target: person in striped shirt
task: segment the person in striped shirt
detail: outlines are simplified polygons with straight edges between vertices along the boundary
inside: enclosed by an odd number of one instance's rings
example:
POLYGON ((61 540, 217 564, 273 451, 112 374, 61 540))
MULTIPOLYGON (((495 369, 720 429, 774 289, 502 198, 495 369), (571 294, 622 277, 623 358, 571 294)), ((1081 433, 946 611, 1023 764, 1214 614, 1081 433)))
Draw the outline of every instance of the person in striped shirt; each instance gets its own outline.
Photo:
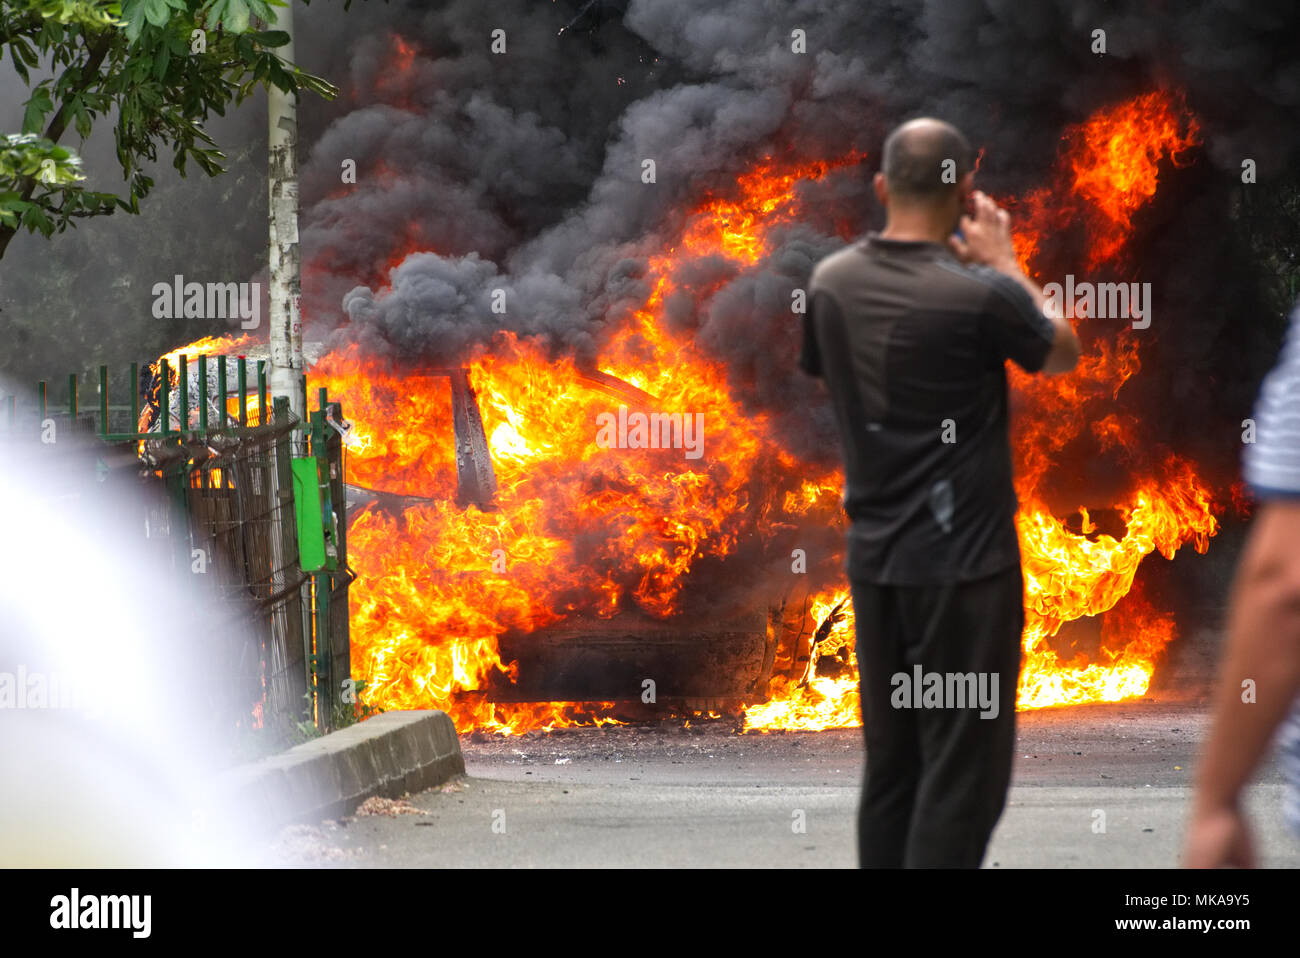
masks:
POLYGON ((1283 813, 1291 829, 1300 836, 1300 660, 1300 305, 1297 301, 1280 359, 1264 381, 1255 409, 1256 441, 1246 445, 1243 458, 1244 476, 1260 505, 1233 583, 1227 642, 1210 734, 1204 748, 1198 773, 1195 804, 1185 843, 1184 864, 1189 867, 1255 867, 1256 860, 1251 833, 1240 806, 1242 791, 1277 732, 1280 766, 1286 781, 1283 813))

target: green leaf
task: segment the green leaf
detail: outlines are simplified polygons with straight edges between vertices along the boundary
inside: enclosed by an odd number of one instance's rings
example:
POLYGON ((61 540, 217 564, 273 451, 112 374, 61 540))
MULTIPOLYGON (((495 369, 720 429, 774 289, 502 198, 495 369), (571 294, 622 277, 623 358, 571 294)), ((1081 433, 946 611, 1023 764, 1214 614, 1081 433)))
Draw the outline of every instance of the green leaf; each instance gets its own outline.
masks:
POLYGON ((182 173, 190 160, 211 177, 224 173, 226 158, 202 126, 261 87, 276 87, 297 94, 307 89, 329 99, 338 92, 329 82, 298 70, 274 52, 290 41, 288 33, 274 28, 283 0, 0 0, 0 54, 7 45, 15 73, 30 92, 23 109, 22 134, 0 135, 0 226, 52 235, 74 224, 74 219, 120 211, 136 212, 155 184, 143 171, 159 161, 160 150, 169 150, 182 173), (60 108, 68 130, 88 139, 97 125, 110 125, 125 189, 114 194, 84 190, 80 157, 40 136, 60 108), (208 30, 209 56, 189 56, 190 34, 199 25, 208 30), (49 76, 32 84, 33 69, 49 76))
POLYGON ((213 0, 207 8, 207 15, 210 20, 219 23, 224 29, 237 34, 245 33, 248 29, 250 17, 250 8, 246 0, 213 0))
POLYGON ((36 89, 26 103, 22 128, 24 133, 40 133, 44 126, 44 119, 53 109, 53 102, 46 87, 42 85, 36 89))
POLYGON ((162 80, 166 73, 171 57, 171 52, 167 44, 160 44, 154 58, 152 68, 152 75, 155 80, 162 80))
POLYGON ((145 0, 145 16, 149 23, 156 27, 162 27, 167 24, 171 17, 173 9, 181 8, 181 5, 171 0, 145 0))
POLYGON ((251 34, 252 38, 263 47, 272 48, 283 46, 289 43, 291 39, 290 34, 284 31, 266 31, 251 34))
POLYGON ((92 122, 91 117, 85 107, 83 100, 79 97, 73 101, 74 124, 77 131, 83 140, 89 137, 92 129, 92 122))
POLYGON ((43 236, 48 237, 54 232, 54 223, 46 213, 38 207, 33 205, 22 214, 22 224, 31 232, 41 232, 43 236))
POLYGON ((146 0, 123 0, 122 7, 122 12, 126 20, 125 34, 129 42, 133 44, 138 40, 145 24, 146 8, 146 0))

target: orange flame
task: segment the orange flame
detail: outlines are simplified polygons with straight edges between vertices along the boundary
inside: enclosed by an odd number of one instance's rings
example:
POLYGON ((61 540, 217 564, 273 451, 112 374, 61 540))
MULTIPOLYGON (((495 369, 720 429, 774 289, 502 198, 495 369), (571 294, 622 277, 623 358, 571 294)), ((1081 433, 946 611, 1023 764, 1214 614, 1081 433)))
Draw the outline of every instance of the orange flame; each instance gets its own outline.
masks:
MULTIPOLYGON (((701 565, 726 559, 746 536, 768 540, 781 528, 840 522, 838 475, 819 475, 781 448, 764 417, 747 414, 729 386, 727 370, 663 322, 664 303, 677 292, 677 271, 693 257, 723 256, 744 270, 764 259, 771 229, 798 218, 800 184, 862 159, 852 155, 833 162, 783 164, 768 158, 737 178, 735 192, 706 198, 684 221, 678 242, 648 263, 649 298, 608 340, 599 369, 653 395, 658 410, 705 414, 708 451, 698 462, 682 458, 681 450, 608 450, 596 444, 595 416, 618 404, 589 374, 525 341, 503 333, 468 365, 500 486, 493 510, 455 505, 456 468, 448 381, 435 373, 413 374, 347 348, 325 356, 312 373, 358 424, 349 446, 347 482, 426 500, 405 500, 398 511, 371 505, 356 515, 349 529, 350 560, 361 576, 352 588, 353 674, 366 679, 366 702, 386 708, 439 707, 450 712, 458 727, 504 732, 611 721, 612 703, 492 703, 489 690, 517 679, 517 667, 499 655, 502 636, 534 632, 579 614, 610 617, 630 608, 664 619, 677 615, 692 575, 701 565)), ((1141 370, 1138 342, 1128 330, 1111 340, 1096 340, 1074 374, 1048 378, 1011 374, 1021 406, 1014 445, 1021 510, 1017 518, 1026 582, 1026 624, 1018 708, 1115 701, 1145 694, 1159 657, 1174 634, 1172 618, 1151 609, 1133 587, 1138 566, 1154 550, 1169 558, 1185 543, 1203 552, 1217 529, 1214 500, 1192 464, 1145 441, 1138 418, 1113 408, 1126 382, 1141 370), (1122 459, 1132 476, 1120 501, 1082 503, 1077 533, 1048 508, 1062 459, 1082 437, 1122 459), (1065 623, 1106 613, 1124 600, 1124 616, 1106 616, 1092 651, 1067 650, 1058 634, 1065 623), (1111 506, 1125 530, 1101 530, 1087 507, 1111 506)), ((1067 133, 1055 187, 1032 191, 1017 202, 1017 254, 1028 269, 1062 227, 1077 222, 1089 236, 1088 264, 1114 263, 1132 236, 1135 215, 1154 194, 1162 160, 1179 161, 1198 133, 1178 97, 1159 91, 1107 108, 1067 133)), ((745 705, 746 729, 848 727, 859 723, 851 611, 810 651, 786 634, 764 697, 745 705)), ((843 585, 817 587, 796 630, 814 631, 847 596, 843 585)))

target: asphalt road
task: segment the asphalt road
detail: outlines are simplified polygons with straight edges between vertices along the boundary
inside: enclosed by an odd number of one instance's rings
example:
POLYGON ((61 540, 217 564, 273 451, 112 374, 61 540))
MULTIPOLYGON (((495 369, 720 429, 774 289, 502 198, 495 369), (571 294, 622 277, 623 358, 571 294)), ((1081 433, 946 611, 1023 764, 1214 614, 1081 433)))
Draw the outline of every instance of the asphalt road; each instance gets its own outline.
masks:
MULTIPOLYGON (((515 737, 461 736, 468 774, 375 814, 287 830, 268 853, 267 864, 378 867, 852 867, 855 863, 854 817, 864 762, 859 730, 804 733, 737 734, 732 725, 717 723, 573 729, 515 737)), ((1147 702, 1032 712, 1020 715, 1017 757, 1009 803, 993 839, 984 867, 1167 867, 1177 865, 1197 748, 1208 723, 1202 702, 1147 702), (1105 832, 1094 829, 1104 812, 1105 832)), ((1278 811, 1282 786, 1271 761, 1248 796, 1262 863, 1274 867, 1300 867, 1300 841, 1286 833, 1278 811)))

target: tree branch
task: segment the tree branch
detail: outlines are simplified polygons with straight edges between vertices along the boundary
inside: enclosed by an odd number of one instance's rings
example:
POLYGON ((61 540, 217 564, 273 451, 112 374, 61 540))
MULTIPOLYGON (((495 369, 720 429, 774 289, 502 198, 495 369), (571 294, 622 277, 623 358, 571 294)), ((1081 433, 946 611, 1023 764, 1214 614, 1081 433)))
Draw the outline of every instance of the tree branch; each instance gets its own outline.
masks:
MULTIPOLYGON (((87 45, 88 57, 80 69, 76 92, 83 92, 98 78, 99 70, 112 47, 113 37, 111 31, 105 30, 96 38, 94 43, 87 45)), ((66 97, 51 119, 44 134, 45 138, 57 143, 66 131, 71 113, 66 97)), ((0 259, 2 259, 10 242, 19 229, 18 225, 12 227, 0 226, 0 259)), ((25 201, 30 200, 35 191, 37 180, 33 177, 25 177, 20 197, 25 201)))

